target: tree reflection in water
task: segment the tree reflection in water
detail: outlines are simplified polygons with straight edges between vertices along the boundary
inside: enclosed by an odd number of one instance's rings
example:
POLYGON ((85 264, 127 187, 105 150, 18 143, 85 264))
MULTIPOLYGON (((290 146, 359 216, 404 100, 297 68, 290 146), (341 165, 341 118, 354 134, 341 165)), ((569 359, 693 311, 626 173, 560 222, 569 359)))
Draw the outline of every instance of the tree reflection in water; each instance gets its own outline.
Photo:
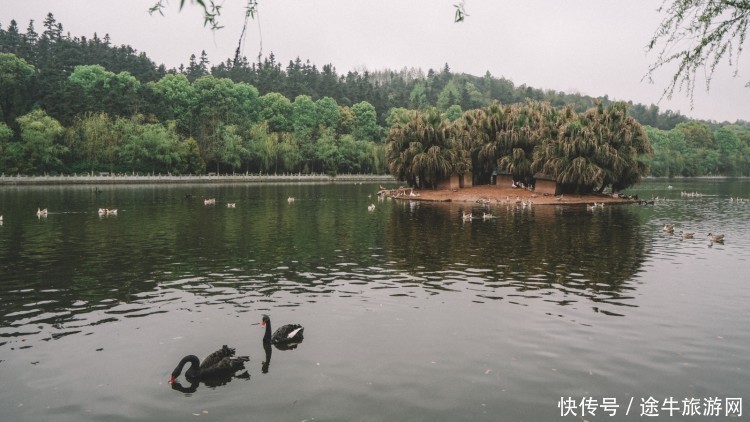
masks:
POLYGON ((633 279, 642 266, 646 256, 647 240, 640 229, 642 223, 628 206, 611 206, 589 213, 584 206, 539 206, 524 208, 510 204, 490 207, 495 218, 462 223, 460 216, 474 207, 479 214, 487 208, 465 204, 403 203, 403 212, 395 213, 385 232, 385 247, 394 265, 420 278, 424 288, 433 291, 465 290, 461 287, 462 280, 483 286, 478 295, 485 299, 501 299, 506 288, 514 289, 507 296, 535 297, 565 305, 569 303, 571 295, 618 306, 629 306, 630 291, 634 289, 633 279))

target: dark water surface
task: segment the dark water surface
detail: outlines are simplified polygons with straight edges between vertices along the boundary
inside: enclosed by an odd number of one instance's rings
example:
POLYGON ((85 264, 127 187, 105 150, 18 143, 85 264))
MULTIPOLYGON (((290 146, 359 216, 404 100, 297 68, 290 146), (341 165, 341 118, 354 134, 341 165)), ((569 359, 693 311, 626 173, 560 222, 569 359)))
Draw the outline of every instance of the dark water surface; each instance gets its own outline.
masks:
POLYGON ((750 410, 750 202, 730 201, 730 197, 750 198, 750 180, 652 180, 633 188, 643 198, 660 197, 653 206, 609 206, 592 212, 581 206, 492 207, 495 219, 463 222, 459 214, 472 208, 477 217, 484 211, 479 205, 417 203, 376 200, 377 184, 108 186, 97 196, 91 187, 0 187, 0 338, 0 419, 9 421, 150 420, 294 421, 311 420, 442 420, 581 420, 581 407, 561 418, 560 398, 593 399, 599 406, 586 420, 636 420, 643 411, 641 403, 652 397, 660 409, 669 397, 678 402, 674 420, 728 420, 723 406, 718 417, 682 416, 684 399, 698 399, 701 415, 709 398, 744 398, 742 420, 750 410), (199 384, 190 392, 175 391, 166 381, 183 355, 205 356, 225 344, 250 357, 247 378, 216 387, 199 384), (305 325, 305 339, 295 350, 273 350, 264 374, 261 317, 266 312, 276 325, 293 322, 305 325), (665 222, 696 234, 693 240, 661 232, 665 222), (613 418, 600 406, 607 398, 620 406, 613 418), (725 244, 709 244, 708 232, 726 234, 725 244), (118 208, 118 216, 99 217, 99 207, 118 208), (47 218, 36 218, 37 206, 50 209, 47 218), (204 206, 202 197, 217 197, 216 206, 204 206), (680 191, 701 192, 701 197, 683 197, 680 191))

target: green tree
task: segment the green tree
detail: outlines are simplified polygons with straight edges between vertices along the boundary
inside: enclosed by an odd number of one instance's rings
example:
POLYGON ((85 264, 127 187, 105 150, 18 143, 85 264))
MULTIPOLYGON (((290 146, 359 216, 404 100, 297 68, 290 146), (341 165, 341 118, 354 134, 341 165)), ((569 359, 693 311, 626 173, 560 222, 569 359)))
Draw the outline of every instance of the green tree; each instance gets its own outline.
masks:
POLYGON ((353 105, 352 110, 355 119, 352 134, 355 139, 372 141, 377 142, 381 141, 382 128, 377 123, 377 114, 374 106, 368 102, 364 101, 353 105))
POLYGON ((338 147, 338 143, 334 135, 331 131, 324 131, 314 145, 314 152, 316 161, 320 163, 322 171, 332 175, 337 174, 339 164, 343 161, 338 147))
POLYGON ((194 138, 190 137, 178 144, 179 146, 178 150, 181 158, 178 162, 178 169, 179 173, 188 174, 194 174, 199 175, 205 173, 205 163, 202 159, 197 141, 194 138))
POLYGON ((580 193, 588 192, 596 188, 601 192, 606 187, 611 185, 613 190, 618 191, 637 183, 649 170, 643 157, 653 152, 644 129, 631 117, 627 115, 627 106, 622 103, 612 105, 606 109, 599 102, 596 107, 588 110, 581 115, 575 115, 569 108, 565 113, 557 136, 546 140, 534 150, 534 160, 531 167, 534 172, 542 172, 553 177, 559 182, 580 193))
POLYGON ((445 117, 447 118, 449 122, 453 122, 457 120, 463 115, 463 111, 460 105, 455 104, 448 107, 448 108, 445 113, 445 117))
POLYGON ((157 81, 148 83, 148 88, 153 94, 153 112, 162 121, 175 120, 178 125, 178 131, 186 136, 192 136, 194 133, 194 118, 193 113, 196 106, 197 98, 195 90, 185 75, 179 74, 169 74, 157 81))
POLYGON ((142 116, 135 116, 131 118, 118 117, 113 125, 121 138, 121 146, 119 152, 119 158, 122 163, 128 165, 134 175, 137 170, 142 170, 147 169, 150 155, 149 144, 142 136, 142 116))
POLYGON ((139 169, 153 173, 162 172, 171 172, 172 166, 180 166, 182 157, 179 139, 173 124, 167 127, 160 124, 149 124, 143 122, 143 116, 137 115, 129 119, 119 117, 115 122, 115 128, 119 131, 122 138, 122 142, 119 152, 120 160, 129 165, 134 173, 139 169))
POLYGON ((308 95, 298 95, 292 105, 292 128, 296 136, 301 140, 312 141, 314 135, 319 125, 318 114, 315 102, 308 95))
POLYGON ((13 132, 11 128, 3 122, 0 122, 0 173, 5 173, 9 168, 10 154, 9 145, 11 140, 13 136, 13 132))
POLYGON ((97 112, 106 112, 114 115, 129 116, 138 112, 140 104, 140 95, 141 85, 139 81, 128 72, 121 72, 116 74, 99 65, 78 65, 67 79, 72 85, 80 87, 85 98, 76 103, 84 105, 86 111, 97 112))
POLYGON ((445 111, 451 106, 460 103, 461 98, 461 94, 453 79, 447 83, 438 96, 437 105, 438 109, 445 111))
POLYGON ((355 123, 355 116, 350 106, 340 106, 339 109, 340 114, 340 118, 338 126, 338 135, 350 134, 354 131, 355 123))
POLYGON ((26 173, 40 172, 45 174, 52 170, 58 170, 62 168, 62 156, 69 150, 61 142, 61 136, 64 130, 61 124, 55 119, 47 115, 43 110, 37 109, 17 119, 20 129, 21 144, 20 148, 21 160, 19 167, 26 173))
POLYGON ((294 136, 288 133, 277 134, 279 138, 276 146, 276 160, 277 166, 276 171, 291 172, 295 172, 302 161, 302 157, 299 145, 294 136), (277 168, 280 163, 281 168, 277 168))
POLYGON ((420 81, 415 84, 411 91, 409 95, 409 106, 414 109, 422 109, 428 106, 428 100, 426 92, 426 87, 424 82, 420 81))
POLYGON ((194 112, 199 145, 206 163, 216 163, 220 162, 221 126, 228 125, 248 126, 257 121, 257 114, 260 104, 256 89, 246 84, 236 84, 228 79, 205 76, 196 80, 193 84, 196 96, 194 112))
POLYGON ((555 136, 557 113, 548 103, 528 101, 526 103, 504 106, 496 102, 484 108, 465 113, 462 120, 457 121, 459 136, 464 149, 471 152, 475 179, 488 181, 492 172, 498 168, 513 175, 516 180, 530 180, 533 175, 532 166, 534 149, 544 140, 555 136))
POLYGON ((575 187, 577 193, 585 193, 604 183, 605 170, 595 158, 601 151, 596 150, 599 146, 595 134, 595 128, 591 126, 588 120, 576 116, 567 120, 561 128, 558 138, 553 140, 549 140, 535 150, 534 157, 533 170, 549 175, 555 178, 557 182, 575 187))
POLYGON ((69 131, 70 143, 69 147, 74 158, 79 160, 79 164, 90 171, 107 169, 112 172, 118 161, 118 152, 120 139, 109 116, 105 113, 86 113, 76 117, 73 125, 69 131))
POLYGON ((670 156, 670 175, 679 176, 694 176, 698 175, 697 170, 698 167, 695 163, 695 157, 685 138, 684 133, 673 129, 667 132, 666 137, 665 149, 670 156))
POLYGON ((649 170, 646 160, 653 153, 653 149, 649 141, 646 130, 635 119, 628 115, 626 103, 618 103, 612 104, 605 109, 602 103, 598 102, 594 108, 587 110, 584 116, 593 121, 599 141, 603 144, 601 149, 602 155, 597 157, 605 171, 605 177, 599 188, 600 192, 610 185, 614 191, 619 191, 638 183, 643 175, 647 175, 649 170))
MULTIPOLYGON (((486 135, 492 141, 483 148, 479 156, 486 159, 499 154, 497 165, 502 169, 520 180, 529 180, 535 172, 532 166, 534 150, 545 140, 553 139, 556 134, 554 129, 559 125, 557 121, 558 115, 549 103, 528 101, 524 104, 518 104, 505 107, 503 112, 490 113, 489 116, 497 116, 498 122, 490 125, 490 132, 486 135), (502 129, 493 133, 496 135, 494 141, 492 137, 494 126, 502 129)), ((501 105, 495 105, 494 109, 503 109, 501 105)))
POLYGON ((292 115, 292 103, 285 97, 281 94, 276 92, 271 92, 260 97, 261 106, 260 113, 260 120, 268 123, 268 129, 272 132, 286 132, 291 131, 292 127, 291 123, 292 115))
POLYGON ((681 123, 676 126, 674 130, 678 131, 684 134, 684 136, 689 145, 694 148, 715 149, 716 147, 716 142, 713 136, 713 134, 709 126, 705 123, 694 121, 683 123, 681 123))
POLYGON ((0 122, 11 123, 20 115, 26 112, 27 108, 33 99, 30 95, 31 86, 35 72, 35 68, 23 59, 8 53, 0 53, 0 122))
MULTIPOLYGON (((221 143, 219 149, 219 158, 221 162, 228 165, 232 168, 233 174, 237 167, 241 167, 242 158, 248 155, 248 151, 245 149, 243 139, 238 133, 237 127, 233 125, 223 126, 221 130, 221 143)), ((217 174, 218 172, 218 163, 217 161, 217 174)))
POLYGON ((114 73, 106 70, 102 65, 80 65, 75 67, 73 72, 68 79, 71 83, 79 86, 83 89, 84 93, 91 93, 99 84, 105 88, 109 88, 110 81, 115 77, 114 73))
POLYGON ((315 102, 318 117, 317 120, 322 126, 336 130, 338 129, 339 122, 341 118, 341 113, 338 105, 334 99, 329 97, 324 97, 315 102))
POLYGON ((748 144, 741 139, 742 131, 750 131, 749 129, 743 129, 739 126, 731 125, 726 125, 716 130, 714 137, 716 141, 719 154, 719 172, 724 175, 739 176, 743 176, 747 175, 748 166, 750 158, 748 144))
POLYGON ((276 137, 269 132, 269 126, 267 122, 262 122, 252 126, 249 131, 248 141, 246 149, 247 153, 248 161, 254 164, 259 171, 268 173, 272 169, 275 164, 276 150, 276 137))
POLYGON ((415 111, 400 116, 399 120, 391 127, 386 143, 386 156, 389 172, 399 180, 405 180, 410 186, 435 188, 438 182, 455 172, 462 173, 471 168, 471 158, 456 142, 450 126, 437 109, 431 108, 423 112, 415 111))
POLYGON ((657 177, 672 177, 681 174, 682 167, 678 168, 678 164, 681 160, 681 156, 676 152, 671 151, 669 147, 669 140, 667 132, 647 125, 645 129, 655 154, 645 159, 650 169, 650 174, 657 177))

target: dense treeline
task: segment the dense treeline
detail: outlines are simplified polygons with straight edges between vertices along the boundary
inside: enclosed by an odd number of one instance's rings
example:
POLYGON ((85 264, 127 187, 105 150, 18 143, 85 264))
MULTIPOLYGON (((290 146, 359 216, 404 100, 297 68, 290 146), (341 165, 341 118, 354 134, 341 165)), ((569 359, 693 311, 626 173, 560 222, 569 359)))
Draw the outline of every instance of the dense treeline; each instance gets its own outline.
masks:
POLYGON ((648 127, 647 132, 654 149, 654 154, 646 160, 650 167, 652 175, 661 177, 719 175, 732 176, 750 176, 750 125, 711 125, 700 122, 692 121, 679 124, 673 129, 666 131, 648 127))
POLYGON ((168 72, 128 47, 111 47, 108 37, 87 39, 63 36, 62 27, 50 13, 44 23, 44 33, 37 35, 32 21, 24 34, 13 21, 0 36, 0 172, 30 174, 48 172, 89 172, 93 171, 190 173, 247 171, 252 172, 352 172, 385 173, 383 138, 385 132, 372 105, 365 101, 341 105, 328 96, 313 99, 310 95, 299 94, 291 99, 281 93, 272 91, 262 94, 253 85, 208 73, 205 54, 198 63, 192 57, 189 68, 168 72))
MULTIPOLYGON (((424 110, 433 107, 449 121, 457 120, 465 111, 489 107, 492 103, 515 104, 531 100, 549 103, 554 109, 567 108, 581 114, 600 101, 605 107, 612 103, 607 99, 536 89, 487 74, 481 77, 452 73, 447 64, 440 71, 415 69, 348 72, 339 76, 332 65, 317 66, 297 59, 284 66, 271 54, 251 64, 245 58, 227 61, 211 67, 205 52, 190 57, 188 65, 168 70, 128 46, 113 46, 108 36, 70 37, 50 13, 43 23, 43 33, 37 33, 32 20, 22 32, 15 21, 0 30, 0 173, 123 171, 190 173, 243 171, 258 172, 386 172, 384 139, 401 110, 424 110)), ((696 123, 677 113, 660 111, 657 106, 630 105, 627 112, 641 123, 670 133, 682 125, 696 123)), ((746 175, 747 153, 734 153, 733 172, 746 175)), ((729 130, 738 133, 740 147, 747 147, 747 122, 738 122, 729 130)), ((654 142, 655 156, 674 157, 669 153, 660 154, 674 147, 668 142, 654 142)), ((725 171, 728 167, 698 166, 698 175, 725 171)), ((706 124, 714 133, 727 125, 706 124)), ((704 145, 699 141, 685 138, 686 145, 704 145)), ((660 162, 653 161, 651 167, 660 172, 660 162)), ((693 174, 692 170, 667 174, 693 174)))

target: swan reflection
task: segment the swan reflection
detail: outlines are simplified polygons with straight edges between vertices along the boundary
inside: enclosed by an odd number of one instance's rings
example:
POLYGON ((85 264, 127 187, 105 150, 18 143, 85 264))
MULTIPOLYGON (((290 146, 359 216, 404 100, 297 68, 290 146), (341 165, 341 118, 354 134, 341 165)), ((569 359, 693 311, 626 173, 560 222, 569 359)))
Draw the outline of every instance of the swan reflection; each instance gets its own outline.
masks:
POLYGON ((263 345, 265 353, 265 359, 262 363, 262 365, 261 369, 263 374, 264 374, 268 373, 270 366, 272 351, 271 344, 268 342, 263 342, 263 345))

